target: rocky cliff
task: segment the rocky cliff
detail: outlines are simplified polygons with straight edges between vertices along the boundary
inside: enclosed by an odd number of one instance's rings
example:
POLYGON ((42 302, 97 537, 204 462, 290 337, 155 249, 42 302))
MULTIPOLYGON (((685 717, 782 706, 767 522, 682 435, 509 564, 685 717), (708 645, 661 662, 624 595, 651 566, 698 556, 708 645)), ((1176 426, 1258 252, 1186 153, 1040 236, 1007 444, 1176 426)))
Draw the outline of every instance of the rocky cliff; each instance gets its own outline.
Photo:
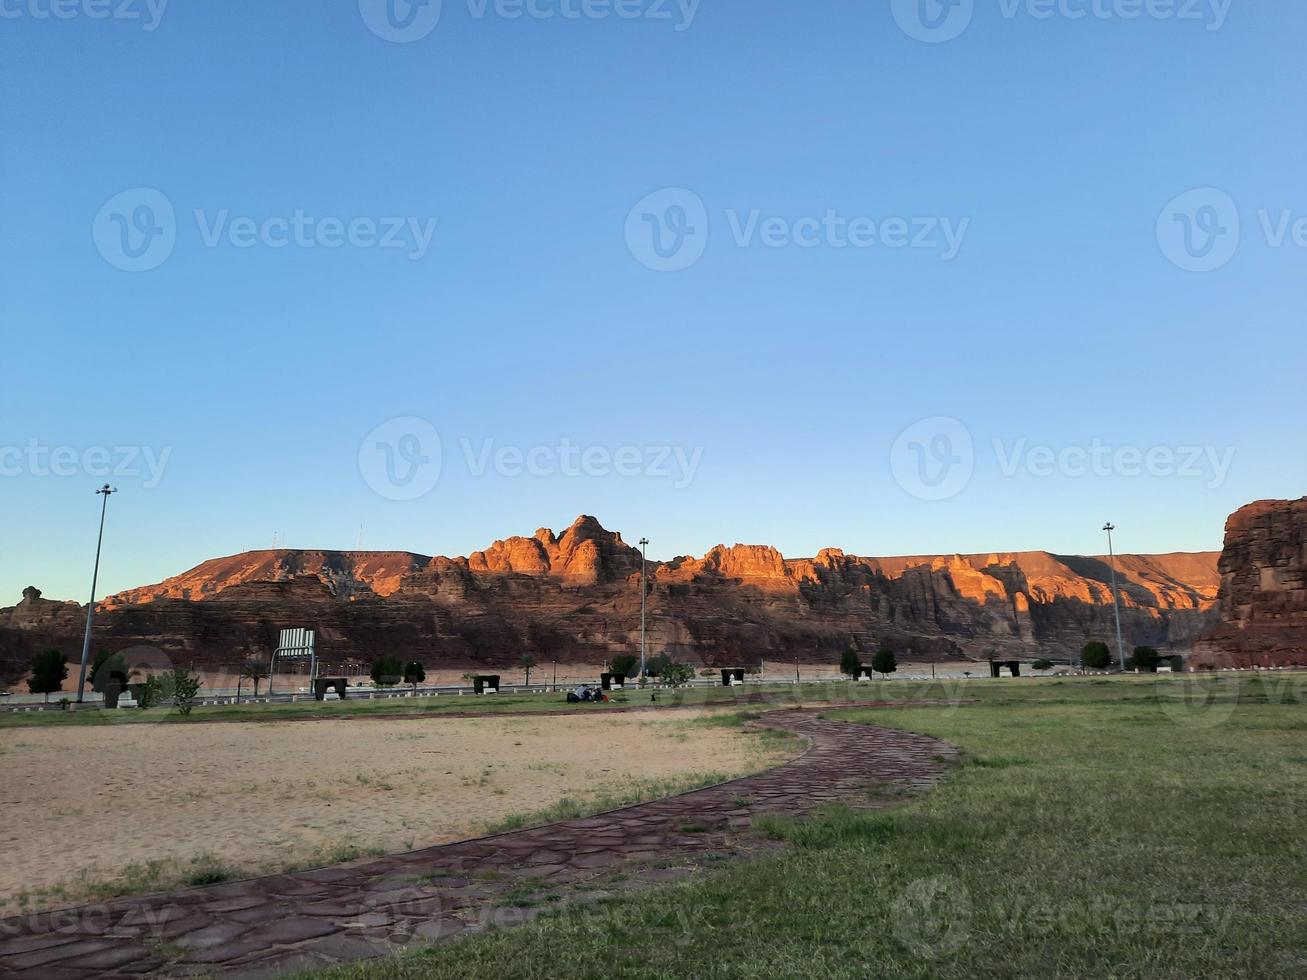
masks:
POLYGON ((1307 497, 1296 500, 1262 500, 1243 507, 1227 520, 1223 553, 1218 559, 1220 623, 1195 644, 1195 663, 1217 666, 1274 666, 1307 664, 1307 497))
MULTIPOLYGON (((526 651, 545 659, 597 662, 639 648, 640 552, 585 515, 560 534, 542 528, 529 537, 509 537, 465 558, 430 557, 407 552, 264 551, 211 560, 169 580, 105 598, 95 624, 97 649, 147 644, 194 663, 231 664, 271 649, 281 626, 315 626, 327 663, 367 660, 383 651, 439 665, 510 664, 526 651)), ((1091 639, 1109 639, 1114 631, 1107 559, 1036 552, 872 558, 826 549, 813 558, 788 559, 771 546, 716 546, 705 555, 648 563, 651 648, 720 665, 779 659, 832 663, 851 641, 868 652, 886 644, 907 660, 977 657, 990 647, 1012 655, 1067 655, 1091 639)), ((1218 579, 1215 553, 1117 557, 1126 641, 1182 650, 1213 622, 1218 579)), ((0 611, 0 657, 13 665, 37 638, 80 648, 81 607, 26 595, 17 607, 0 611)))

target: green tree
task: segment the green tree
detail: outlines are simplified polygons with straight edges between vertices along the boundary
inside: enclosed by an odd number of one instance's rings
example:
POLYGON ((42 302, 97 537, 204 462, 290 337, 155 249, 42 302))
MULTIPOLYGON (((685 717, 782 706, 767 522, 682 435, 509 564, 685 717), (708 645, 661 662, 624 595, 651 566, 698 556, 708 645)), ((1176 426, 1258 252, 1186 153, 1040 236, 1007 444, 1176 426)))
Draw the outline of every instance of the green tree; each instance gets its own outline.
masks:
POLYGON ((105 708, 116 709, 120 697, 126 688, 132 673, 121 654, 113 654, 102 650, 93 660, 89 673, 89 680, 92 691, 102 694, 105 708))
POLYGON ((1136 646, 1132 652, 1131 663, 1134 668, 1146 672, 1155 672, 1162 658, 1159 652, 1151 646, 1136 646))
POLYGON ((1046 671, 1051 670, 1054 666, 1053 662, 1045 658, 1041 658, 1034 661, 1031 666, 1035 671, 1046 671))
POLYGON ((241 676, 252 681, 254 685, 254 696, 258 697, 260 681, 268 678, 269 674, 268 663, 261 658, 256 657, 245 660, 241 668, 241 676))
POLYGON ((670 661, 662 666, 659 676, 662 683, 675 688, 689 683, 694 678, 694 670, 691 665, 670 661))
POLYGON ((1082 666, 1088 669, 1099 670, 1107 668, 1112 662, 1110 651, 1106 644, 1100 641, 1091 641, 1082 648, 1081 655, 1082 666))
POLYGON ((862 670, 862 664, 861 659, 856 649, 851 645, 846 648, 841 656, 840 663, 840 671, 843 675, 856 678, 862 670))
POLYGON ((882 648, 873 655, 872 662, 872 669, 877 672, 881 673, 886 677, 897 670, 897 662, 895 654, 892 650, 882 648))
POLYGON ((370 672, 370 676, 375 686, 380 687, 388 687, 396 685, 403 679, 404 669, 404 664, 398 656, 386 654, 373 661, 370 672))
POLYGON ((185 669, 178 668, 171 671, 172 683, 173 701, 179 713, 185 716, 190 714, 202 683, 198 676, 185 669))
POLYGON ((668 667, 673 666, 673 662, 666 652, 660 652, 660 653, 646 659, 646 674, 651 677, 657 677, 662 678, 664 672, 668 667))
POLYGON ((415 661, 410 661, 405 664, 404 668, 403 677, 404 683, 412 685, 413 691, 415 694, 418 684, 426 680, 426 674, 423 665, 415 661))
POLYGON ((63 682, 68 677, 67 658, 57 649, 47 649, 34 657, 30 663, 31 676, 27 682, 30 693, 45 695, 45 702, 49 702, 49 694, 61 690, 63 682))
POLYGON ((610 664, 611 671, 616 674, 621 674, 627 677, 634 677, 637 672, 639 661, 638 655, 623 654, 613 657, 610 664))
POLYGON ((525 685, 530 686, 530 676, 532 669, 536 667, 537 663, 536 656, 529 654, 523 654, 519 661, 519 665, 525 670, 525 685))

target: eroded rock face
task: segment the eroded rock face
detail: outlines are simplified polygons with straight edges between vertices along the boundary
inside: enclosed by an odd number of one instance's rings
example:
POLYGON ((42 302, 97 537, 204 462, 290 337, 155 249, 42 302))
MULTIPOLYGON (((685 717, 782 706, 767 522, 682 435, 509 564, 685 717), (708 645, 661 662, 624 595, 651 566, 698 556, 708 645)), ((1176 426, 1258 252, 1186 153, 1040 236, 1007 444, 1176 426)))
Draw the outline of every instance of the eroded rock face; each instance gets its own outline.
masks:
POLYGON ((1221 622, 1195 644, 1195 663, 1217 666, 1276 666, 1307 664, 1307 497, 1296 500, 1265 500, 1252 503, 1235 512, 1227 521, 1224 548, 1219 561, 1220 584, 1219 603, 1221 622))
MULTIPOLYGON (((510 537, 466 558, 429 557, 407 552, 264 551, 211 560, 154 586, 135 589, 104 599, 96 626, 96 643, 103 647, 147 644, 214 667, 271 650, 280 627, 313 626, 319 630, 319 649, 328 662, 367 661, 382 652, 448 665, 509 665, 528 651, 540 658, 595 662, 638 649, 640 552, 585 515, 559 535, 544 527, 529 537, 510 537)), ((721 666, 780 659, 833 663, 850 641, 869 652, 888 644, 903 660, 979 656, 990 646, 1010 655, 1071 653, 1090 639, 1109 640, 1114 631, 1107 559, 1038 553, 866 558, 828 547, 810 559, 787 559, 773 547, 735 544, 712 547, 704 557, 648 563, 651 648, 721 666)), ((1215 553, 1118 557, 1126 641, 1185 651, 1193 637, 1213 624, 1218 579, 1215 553)), ((0 614, 0 626, 19 636, 34 621, 33 605, 84 609, 33 597, 0 614)), ((80 642, 77 623, 70 621, 65 640, 80 642)))

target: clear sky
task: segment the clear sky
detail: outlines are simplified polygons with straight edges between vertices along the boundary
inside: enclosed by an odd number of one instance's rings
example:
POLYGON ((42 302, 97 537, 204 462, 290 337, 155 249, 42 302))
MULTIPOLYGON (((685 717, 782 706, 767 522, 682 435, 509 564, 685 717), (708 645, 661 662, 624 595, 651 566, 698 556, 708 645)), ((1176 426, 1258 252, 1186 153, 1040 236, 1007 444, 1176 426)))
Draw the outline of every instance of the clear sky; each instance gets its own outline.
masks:
POLYGON ((736 541, 773 544, 794 557, 831 545, 868 555, 1032 549, 1102 553, 1107 518, 1124 552, 1219 549, 1225 516, 1246 501, 1305 493, 1303 316, 1307 267, 1303 41, 1307 7, 1245 0, 975 0, 971 3, 600 0, 444 0, 443 7, 377 2, 57 0, 2 0, 0 22, 3 383, 0 387, 0 606, 34 583, 50 597, 86 600, 102 482, 113 482, 100 594, 154 581, 214 556, 271 546, 364 547, 456 555, 588 512, 662 559, 736 541))

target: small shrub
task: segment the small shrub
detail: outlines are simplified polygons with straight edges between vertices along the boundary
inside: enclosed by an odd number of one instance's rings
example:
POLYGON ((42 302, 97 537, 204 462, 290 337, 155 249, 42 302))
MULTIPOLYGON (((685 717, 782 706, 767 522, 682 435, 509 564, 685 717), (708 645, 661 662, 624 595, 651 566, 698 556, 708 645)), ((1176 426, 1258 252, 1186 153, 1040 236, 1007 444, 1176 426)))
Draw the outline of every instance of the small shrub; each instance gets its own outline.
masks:
POLYGON ((181 715, 186 716, 190 714, 202 683, 199 678, 188 670, 177 668, 171 672, 171 683, 173 694, 173 702, 181 715))

